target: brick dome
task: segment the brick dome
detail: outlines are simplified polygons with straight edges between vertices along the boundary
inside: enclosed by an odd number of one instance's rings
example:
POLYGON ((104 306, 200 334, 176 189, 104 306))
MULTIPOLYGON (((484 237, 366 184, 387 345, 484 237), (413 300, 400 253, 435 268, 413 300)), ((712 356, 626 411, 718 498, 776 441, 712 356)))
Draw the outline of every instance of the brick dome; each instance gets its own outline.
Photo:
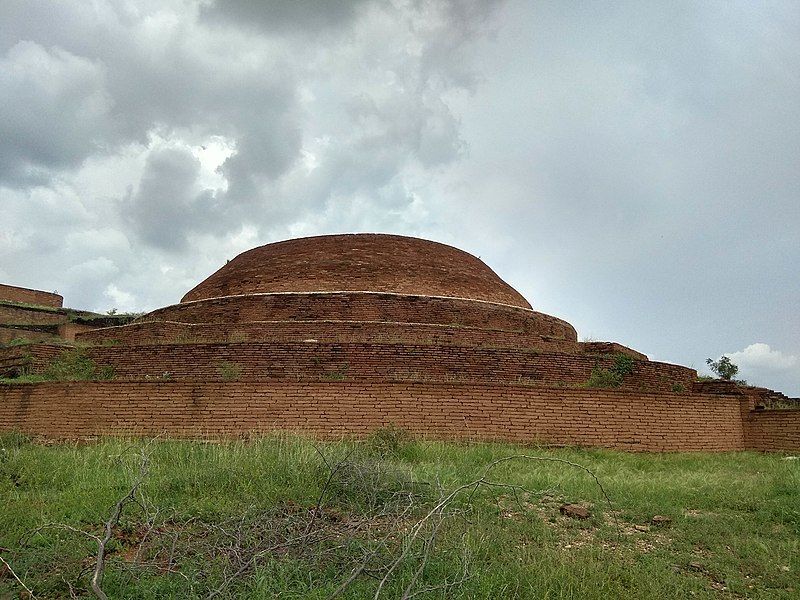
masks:
POLYGON ((328 292, 361 291, 458 298, 491 302, 529 309, 531 304, 479 259, 468 253, 444 244, 410 237, 381 234, 347 234, 311 237, 291 240, 261 246, 240 254, 186 294, 182 303, 228 296, 290 292, 328 292))

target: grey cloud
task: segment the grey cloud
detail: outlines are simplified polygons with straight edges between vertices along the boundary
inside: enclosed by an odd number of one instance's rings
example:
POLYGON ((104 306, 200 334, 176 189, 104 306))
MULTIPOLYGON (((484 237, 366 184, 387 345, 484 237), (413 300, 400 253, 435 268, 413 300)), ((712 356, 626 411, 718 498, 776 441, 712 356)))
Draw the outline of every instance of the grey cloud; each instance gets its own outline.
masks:
POLYGON ((104 88, 105 74, 101 65, 58 48, 47 49, 33 42, 19 41, 0 60, 0 87, 3 97, 0 110, 0 184, 18 185, 43 183, 48 180, 48 170, 78 166, 86 157, 99 149, 110 134, 109 113, 113 103, 104 88))
POLYGON ((186 147, 166 147, 154 149, 149 155, 137 190, 128 194, 122 201, 121 211, 124 220, 146 244, 168 251, 185 250, 190 233, 198 231, 210 231, 219 233, 224 231, 225 209, 217 204, 218 199, 212 190, 199 190, 200 162, 186 147), (215 219, 207 218, 213 214, 215 219))
MULTIPOLYGON (((379 230, 433 237, 476 253, 530 298, 536 308, 568 318, 583 336, 617 339, 655 357, 702 367, 706 358, 760 340, 788 356, 800 356, 798 253, 800 120, 797 114, 800 13, 795 3, 689 5, 506 3, 459 0, 267 3, 172 0, 69 2, 6 0, 0 6, 0 59, 4 76, 0 148, 0 199, 4 212, 0 235, 0 274, 12 283, 58 288, 77 304, 96 309, 112 299, 145 309, 170 302, 238 251, 279 238, 336 231, 379 230), (225 152, 203 152, 216 139, 225 152)), ((764 380, 799 390, 786 376, 762 368, 764 380)))
POLYGON ((248 0, 216 0, 201 10, 201 18, 213 23, 220 22, 248 28, 254 27, 273 33, 295 32, 314 33, 327 29, 339 27, 352 21, 361 7, 366 4, 368 0, 327 0, 323 3, 316 0, 275 0, 259 2, 248 0))

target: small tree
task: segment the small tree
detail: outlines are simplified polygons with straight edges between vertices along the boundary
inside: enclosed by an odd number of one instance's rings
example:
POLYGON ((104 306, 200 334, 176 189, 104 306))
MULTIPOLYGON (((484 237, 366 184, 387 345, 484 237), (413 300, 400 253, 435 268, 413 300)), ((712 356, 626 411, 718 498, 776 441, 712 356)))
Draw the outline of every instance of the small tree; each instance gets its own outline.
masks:
POLYGON ((739 371, 738 366, 731 362, 731 361, 727 356, 723 355, 717 361, 713 361, 709 357, 706 362, 714 373, 720 378, 728 381, 733 380, 739 371))

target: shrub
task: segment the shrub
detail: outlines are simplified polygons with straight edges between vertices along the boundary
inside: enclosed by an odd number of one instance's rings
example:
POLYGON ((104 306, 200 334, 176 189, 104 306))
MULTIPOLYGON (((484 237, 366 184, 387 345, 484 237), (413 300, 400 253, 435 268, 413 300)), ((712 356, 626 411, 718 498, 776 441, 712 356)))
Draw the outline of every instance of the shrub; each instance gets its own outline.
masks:
POLYGON ((114 368, 108 365, 100 367, 96 362, 86 355, 85 350, 81 348, 75 348, 63 352, 47 366, 42 376, 47 380, 64 381, 107 380, 114 378, 114 368))
POLYGON ((622 382, 622 376, 612 370, 598 367, 594 367, 589 378, 585 383, 583 387, 596 388, 610 388, 619 387, 622 382))
POLYGON ((397 426, 392 423, 387 426, 376 429, 366 440, 365 445, 369 453, 382 457, 390 457, 408 459, 415 453, 416 447, 416 443, 411 433, 404 429, 397 426))
POLYGON ((623 378, 633 372, 635 365, 635 359, 628 355, 624 354, 617 354, 614 365, 611 370, 623 378))
POLYGON ((635 359, 625 354, 617 354, 614 361, 614 365, 610 368, 595 367, 592 371, 589 379, 585 382, 584 387, 597 388, 613 388, 618 387, 622 384, 625 377, 633 372, 635 365, 635 359))
POLYGON ((322 379, 328 381, 343 381, 346 379, 349 368, 349 363, 345 362, 337 368, 333 370, 328 371, 324 371, 322 375, 322 379))

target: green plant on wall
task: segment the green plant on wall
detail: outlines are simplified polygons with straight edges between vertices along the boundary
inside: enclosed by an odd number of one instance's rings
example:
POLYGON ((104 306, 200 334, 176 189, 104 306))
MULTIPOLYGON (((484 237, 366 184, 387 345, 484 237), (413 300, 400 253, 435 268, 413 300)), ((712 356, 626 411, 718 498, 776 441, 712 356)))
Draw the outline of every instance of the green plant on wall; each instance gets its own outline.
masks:
POLYGON ((114 369, 111 365, 100 366, 88 356, 84 348, 75 348, 63 352, 47 366, 42 375, 46 380, 61 381, 107 380, 114 378, 114 369))
POLYGON ((349 369, 349 364, 350 363, 346 362, 334 370, 324 372, 322 378, 327 381, 342 381, 346 379, 347 373, 349 369))
POLYGON ((594 388, 612 388, 619 387, 622 383, 622 377, 612 370, 599 367, 593 368, 589 378, 585 383, 583 387, 594 388))
POLYGON ((731 361, 729 357, 723 355, 716 361, 714 361, 709 357, 706 362, 714 374, 715 374, 721 379, 729 381, 734 379, 734 378, 738 373, 738 366, 731 361))
POLYGON ((635 359, 628 355, 624 354, 617 354, 614 360, 614 364, 609 368, 596 367, 592 369, 589 379, 585 382, 584 387, 595 388, 616 388, 623 384, 624 378, 632 373, 635 367, 635 359))
POLYGON ((624 354, 616 354, 614 365, 611 370, 623 378, 633 372, 635 365, 635 359, 628 355, 624 354))
POLYGON ((218 370, 221 378, 225 381, 237 381, 241 375, 242 367, 239 363, 225 361, 218 364, 218 370))

